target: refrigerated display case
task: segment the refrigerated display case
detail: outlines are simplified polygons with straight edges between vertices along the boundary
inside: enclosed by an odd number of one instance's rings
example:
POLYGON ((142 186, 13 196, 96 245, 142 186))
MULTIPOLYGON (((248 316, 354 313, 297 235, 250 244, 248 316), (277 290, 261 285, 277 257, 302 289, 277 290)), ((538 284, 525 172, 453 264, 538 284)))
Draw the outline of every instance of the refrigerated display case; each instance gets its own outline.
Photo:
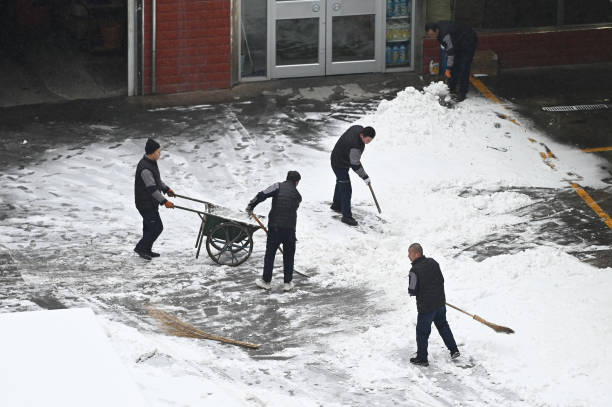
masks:
POLYGON ((397 68, 410 68, 412 65, 412 30, 413 0, 386 0, 386 39, 385 60, 386 70, 397 68))

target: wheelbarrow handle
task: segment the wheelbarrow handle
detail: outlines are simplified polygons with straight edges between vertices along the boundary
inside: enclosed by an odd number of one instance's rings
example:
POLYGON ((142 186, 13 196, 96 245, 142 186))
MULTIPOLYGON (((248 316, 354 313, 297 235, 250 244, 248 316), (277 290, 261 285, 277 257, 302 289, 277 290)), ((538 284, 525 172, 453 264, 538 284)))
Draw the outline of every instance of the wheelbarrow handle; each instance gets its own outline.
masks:
POLYGON ((175 193, 175 197, 176 197, 193 201, 206 204, 207 205, 214 205, 209 202, 201 200, 186 196, 178 194, 175 193))
POLYGON ((173 208, 179 209, 192 212, 197 213, 201 215, 205 215, 206 213, 207 212, 200 211, 185 207, 176 205, 174 205, 173 208))

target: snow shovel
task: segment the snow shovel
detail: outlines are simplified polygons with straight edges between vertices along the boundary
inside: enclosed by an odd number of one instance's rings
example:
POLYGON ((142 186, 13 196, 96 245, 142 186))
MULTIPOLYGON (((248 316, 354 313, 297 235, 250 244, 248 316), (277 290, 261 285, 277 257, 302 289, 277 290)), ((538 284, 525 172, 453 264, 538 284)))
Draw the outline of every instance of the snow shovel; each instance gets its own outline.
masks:
POLYGON ((370 190, 377 208, 377 209, 380 215, 381 213, 381 209, 378 202, 372 187, 371 184, 368 184, 370 190))
MULTIPOLYGON (((256 221, 265 232, 268 233, 268 231, 267 229, 257 216, 253 213, 250 213, 250 214, 256 221)), ((310 278, 310 276, 305 274, 298 271, 294 268, 294 272, 298 274, 307 278, 310 278)), ((279 246, 278 250, 279 249, 281 253, 283 253, 282 248, 279 246)))
POLYGON ((508 327, 498 325, 487 321, 477 315, 471 314, 451 304, 445 303, 450 307, 470 316, 477 321, 491 328, 499 333, 511 334, 515 331, 508 327))

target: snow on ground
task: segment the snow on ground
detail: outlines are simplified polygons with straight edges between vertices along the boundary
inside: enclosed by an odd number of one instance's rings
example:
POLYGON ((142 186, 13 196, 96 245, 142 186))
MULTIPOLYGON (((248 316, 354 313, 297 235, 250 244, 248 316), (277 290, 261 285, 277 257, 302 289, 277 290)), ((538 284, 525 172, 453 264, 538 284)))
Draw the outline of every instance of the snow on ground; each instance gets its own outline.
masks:
MULTIPOLYGON (((296 275, 297 290, 290 294, 280 294, 281 270, 276 270, 271 295, 252 288, 261 268, 266 236, 257 231, 253 256, 237 270, 214 265, 207 257, 192 258, 198 219, 192 213, 161 209, 165 230, 155 246, 164 256, 147 265, 131 254, 141 222, 133 204, 133 172, 148 134, 136 134, 118 143, 103 141, 80 147, 60 146, 46 153, 46 160, 27 168, 13 168, 3 175, 3 202, 15 206, 15 213, 3 221, 0 246, 18 266, 25 285, 44 289, 67 304, 88 305, 96 310, 118 352, 153 406, 199 405, 336 406, 345 405, 609 405, 605 384, 610 371, 612 270, 592 268, 566 253, 584 246, 567 247, 553 241, 478 261, 462 249, 483 241, 489 235, 526 223, 519 210, 534 204, 536 199, 524 192, 534 188, 566 189, 577 173, 583 186, 601 186, 597 159, 551 141, 542 134, 500 118, 501 108, 475 96, 450 110, 437 104, 444 85, 433 84, 423 92, 408 88, 359 119, 358 123, 376 127, 377 136, 364 152, 363 161, 383 210, 379 217, 365 184, 353 176, 354 215, 363 225, 353 230, 332 217, 329 207, 335 181, 329 163, 329 151, 349 123, 329 119, 317 143, 303 143, 282 125, 287 112, 276 112, 265 132, 243 126, 238 105, 169 109, 184 115, 184 119, 163 119, 176 132, 154 135, 162 145, 161 176, 179 194, 201 198, 240 212, 258 191, 283 178, 288 170, 296 169, 303 175, 299 187, 304 199, 298 218, 296 268, 314 275, 308 281, 296 275), (445 276, 447 300, 490 321, 514 328, 516 335, 502 335, 449 308, 448 317, 468 369, 452 363, 435 329, 430 339, 430 368, 415 368, 408 361, 415 350, 416 305, 407 295, 408 245, 416 241, 440 263, 445 276), (264 344, 261 351, 247 351, 215 343, 165 336, 141 308, 149 302, 208 331, 264 344), (553 169, 542 160, 543 142, 559 157, 553 169)), ((0 297, 0 309, 15 310, 35 307, 27 298, 0 297)), ((97 124, 96 130, 120 136, 124 128, 97 124)), ((536 240, 538 231, 525 227, 521 234, 524 241, 536 240)), ((307 89, 298 98, 314 97, 329 91, 307 89)), ((270 203, 263 203, 255 211, 265 215, 270 203)), ((195 207, 194 203, 176 200, 178 204, 195 207)))

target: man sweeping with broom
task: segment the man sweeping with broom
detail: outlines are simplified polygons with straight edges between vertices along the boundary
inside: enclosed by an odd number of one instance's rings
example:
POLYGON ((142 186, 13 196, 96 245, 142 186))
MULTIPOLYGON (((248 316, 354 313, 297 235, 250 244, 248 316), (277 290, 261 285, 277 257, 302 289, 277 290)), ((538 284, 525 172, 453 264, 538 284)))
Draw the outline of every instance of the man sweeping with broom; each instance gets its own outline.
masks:
POLYGON ((417 348, 417 355, 409 360, 416 365, 425 366, 429 365, 427 357, 428 340, 431 330, 431 324, 434 323, 438 331, 450 353, 452 359, 458 358, 460 354, 446 318, 444 279, 438 263, 433 259, 424 256, 422 246, 418 243, 414 243, 409 246, 408 256, 413 265, 409 274, 409 285, 408 289, 410 296, 416 296, 418 314, 416 330, 417 348))

